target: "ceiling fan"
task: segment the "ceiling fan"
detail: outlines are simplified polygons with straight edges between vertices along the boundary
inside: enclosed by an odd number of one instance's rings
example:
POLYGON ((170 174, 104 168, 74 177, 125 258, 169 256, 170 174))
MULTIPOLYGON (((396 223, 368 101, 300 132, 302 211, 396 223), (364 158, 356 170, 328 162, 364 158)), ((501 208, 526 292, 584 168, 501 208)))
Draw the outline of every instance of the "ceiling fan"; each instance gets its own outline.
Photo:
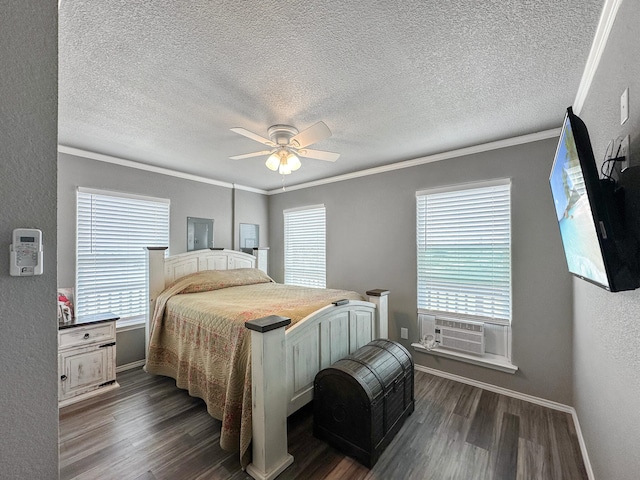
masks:
POLYGON ((307 146, 330 137, 331 132, 325 123, 321 121, 300 132, 295 128, 289 125, 272 125, 268 130, 269 139, 239 127, 230 129, 232 131, 270 147, 271 149, 229 157, 236 160, 268 155, 265 165, 271 170, 276 171, 283 175, 287 175, 300 168, 301 164, 299 157, 303 157, 334 162, 341 156, 337 153, 306 148, 307 146))

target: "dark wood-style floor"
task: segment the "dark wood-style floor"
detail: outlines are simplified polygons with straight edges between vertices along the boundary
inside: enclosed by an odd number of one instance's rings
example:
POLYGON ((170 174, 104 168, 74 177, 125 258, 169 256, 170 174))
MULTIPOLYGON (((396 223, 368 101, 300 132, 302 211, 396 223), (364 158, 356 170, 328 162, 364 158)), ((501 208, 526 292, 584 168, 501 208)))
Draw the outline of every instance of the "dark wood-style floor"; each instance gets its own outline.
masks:
MULTIPOLYGON (((421 372, 415 372, 416 409, 371 471, 312 436, 312 410, 306 407, 289 418, 289 451, 294 457, 294 464, 281 474, 280 480, 303 479, 501 479, 555 479, 578 480, 587 478, 571 415, 421 372)), ((118 375, 119 389, 60 409, 60 479, 177 480, 208 479, 249 479, 248 475, 241 470, 237 454, 221 451, 219 444, 220 422, 207 415, 203 402, 176 388, 173 379, 149 375, 137 368, 118 375)))

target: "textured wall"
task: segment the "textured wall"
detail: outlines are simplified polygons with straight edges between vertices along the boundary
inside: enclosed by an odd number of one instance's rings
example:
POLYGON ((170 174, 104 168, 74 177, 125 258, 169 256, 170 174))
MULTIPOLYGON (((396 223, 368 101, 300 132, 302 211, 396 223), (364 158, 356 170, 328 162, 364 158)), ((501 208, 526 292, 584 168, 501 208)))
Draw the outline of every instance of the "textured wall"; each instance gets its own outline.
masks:
POLYGON ((0 0, 0 153, 0 290, 0 433, 0 477, 10 479, 54 479, 58 477, 57 345, 56 334, 56 168, 57 118, 57 1, 27 0, 19 2, 0 0), (45 255, 43 276, 22 278, 9 276, 9 246, 13 229, 26 226, 42 229, 45 255))
MULTIPOLYGON (((637 479, 640 468, 640 349, 640 290, 612 294, 579 280, 574 281, 574 326, 575 404, 596 479, 637 479)), ((640 43, 638 39, 637 28, 640 23, 640 0, 625 0, 621 5, 597 72, 580 115, 588 127, 596 160, 600 162, 611 139, 630 134, 633 165, 640 165, 640 43), (629 86, 630 118, 624 125, 620 125, 619 99, 622 91, 629 86)))
POLYGON ((415 192, 426 188, 498 178, 512 178, 513 310, 513 361, 521 369, 513 375, 421 353, 413 352, 416 363, 567 404, 572 404, 572 335, 571 278, 567 272, 549 188, 548 179, 557 140, 551 139, 332 184, 278 194, 270 197, 270 215, 271 275, 279 281, 283 280, 283 209, 312 204, 325 203, 327 210, 327 283, 329 287, 351 289, 362 292, 372 288, 390 288, 390 337, 398 341, 401 327, 408 327, 411 341, 417 340, 416 297, 415 192))
MULTIPOLYGON (((78 186, 166 198, 171 199, 170 216, 170 252, 175 255, 186 251, 187 216, 214 218, 214 243, 216 247, 233 248, 232 236, 239 222, 258 223, 262 232, 267 230, 267 197, 263 195, 247 192, 238 192, 234 202, 233 189, 169 176, 65 154, 59 154, 58 199, 58 284, 62 287, 75 285, 75 254, 76 190, 78 186)), ((144 332, 140 329, 120 331, 117 335, 117 365, 123 365, 144 359, 144 332)))

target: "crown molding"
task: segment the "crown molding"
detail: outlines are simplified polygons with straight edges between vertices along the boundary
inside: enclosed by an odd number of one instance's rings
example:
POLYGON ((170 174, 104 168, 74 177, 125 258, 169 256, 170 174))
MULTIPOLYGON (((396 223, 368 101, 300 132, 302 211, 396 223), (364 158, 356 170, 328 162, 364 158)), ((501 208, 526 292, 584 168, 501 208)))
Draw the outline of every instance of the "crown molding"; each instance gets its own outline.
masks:
POLYGON ((561 129, 557 128, 539 132, 468 147, 409 160, 381 166, 319 180, 286 187, 286 190, 278 189, 267 191, 268 195, 274 195, 307 188, 378 174, 444 160, 514 146, 557 137, 560 135, 561 129))
POLYGON ((591 48, 572 108, 575 114, 579 115, 587 96, 590 87, 596 72, 610 33, 612 29, 618 10, 623 0, 606 0, 604 4, 603 8, 591 48))
POLYGON ((152 172, 229 188, 267 195, 274 195, 297 190, 383 173, 449 159, 538 141, 560 136, 561 128, 552 129, 459 149, 377 167, 286 187, 284 191, 280 188, 268 191, 252 187, 215 180, 161 167, 154 166, 90 151, 58 144, 58 152, 152 172))
POLYGON ((237 190, 239 190, 260 194, 267 195, 268 191, 261 189, 256 188, 238 184, 233 184, 233 188, 237 190))
POLYGON ((203 183, 214 185, 227 188, 240 190, 267 195, 268 191, 238 184, 230 183, 199 176, 161 167, 154 166, 99 153, 58 144, 58 152, 71 155, 137 169, 203 183))

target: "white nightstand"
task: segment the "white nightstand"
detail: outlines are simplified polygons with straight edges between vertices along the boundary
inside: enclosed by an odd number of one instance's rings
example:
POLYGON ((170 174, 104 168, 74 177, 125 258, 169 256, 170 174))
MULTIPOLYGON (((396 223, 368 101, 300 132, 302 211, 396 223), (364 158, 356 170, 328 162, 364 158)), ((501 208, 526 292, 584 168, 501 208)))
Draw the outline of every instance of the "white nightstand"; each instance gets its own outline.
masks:
POLYGON ((100 394, 118 387, 116 380, 116 321, 119 317, 111 313, 106 313, 77 318, 69 322, 59 322, 58 331, 58 341, 59 403, 60 407, 100 394))

